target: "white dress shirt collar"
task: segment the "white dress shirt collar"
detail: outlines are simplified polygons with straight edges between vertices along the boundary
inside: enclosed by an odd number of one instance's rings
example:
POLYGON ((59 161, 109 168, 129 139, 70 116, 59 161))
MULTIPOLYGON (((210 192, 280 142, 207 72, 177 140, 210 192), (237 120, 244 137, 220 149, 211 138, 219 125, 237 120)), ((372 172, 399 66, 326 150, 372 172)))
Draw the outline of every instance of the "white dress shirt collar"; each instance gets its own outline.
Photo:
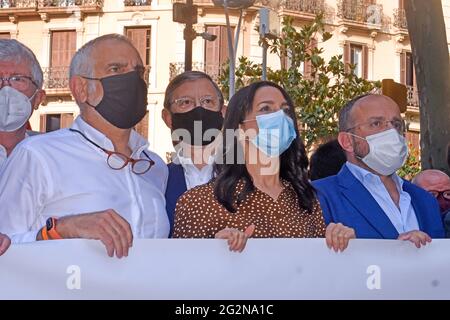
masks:
POLYGON ((414 230, 419 230, 419 226, 416 214, 412 204, 411 197, 407 192, 403 190, 403 185, 404 181, 395 173, 391 175, 396 185, 399 195, 398 205, 395 204, 385 186, 378 175, 372 173, 367 170, 349 162, 346 162, 346 165, 350 171, 362 184, 372 196, 389 219, 399 234, 414 230))
POLYGON ((213 175, 213 166, 216 158, 212 155, 209 156, 206 165, 199 169, 193 162, 191 157, 186 157, 182 155, 182 148, 178 148, 177 152, 173 153, 172 159, 173 163, 181 165, 183 168, 187 190, 189 190, 199 185, 207 183, 212 179, 213 175))

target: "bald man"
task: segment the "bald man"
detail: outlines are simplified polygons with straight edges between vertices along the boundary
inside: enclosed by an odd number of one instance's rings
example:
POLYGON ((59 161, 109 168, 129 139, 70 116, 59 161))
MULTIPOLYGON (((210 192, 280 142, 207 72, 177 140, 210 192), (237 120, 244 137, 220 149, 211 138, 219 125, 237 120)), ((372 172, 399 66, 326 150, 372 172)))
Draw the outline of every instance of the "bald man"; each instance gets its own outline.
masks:
POLYGON ((411 241, 418 247, 431 241, 431 238, 444 238, 444 230, 437 201, 431 194, 407 181, 400 178, 396 173, 406 160, 408 152, 404 136, 405 128, 398 105, 388 96, 368 94, 353 99, 344 106, 339 116, 339 130, 338 141, 346 154, 347 161, 339 173, 334 176, 314 181, 326 223, 341 223, 355 229, 357 238, 397 239, 411 241))
POLYGON ((439 170, 429 169, 421 172, 415 176, 412 182, 422 188, 433 194, 437 200, 439 204, 441 214, 443 215, 449 212, 450 208, 450 177, 445 173, 439 170))

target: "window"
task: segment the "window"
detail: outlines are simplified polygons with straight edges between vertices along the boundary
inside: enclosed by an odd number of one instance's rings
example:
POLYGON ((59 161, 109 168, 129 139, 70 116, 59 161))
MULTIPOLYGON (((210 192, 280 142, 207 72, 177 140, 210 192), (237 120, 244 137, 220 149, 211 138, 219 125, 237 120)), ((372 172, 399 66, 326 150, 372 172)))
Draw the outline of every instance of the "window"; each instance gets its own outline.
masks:
MULTIPOLYGON (((302 61, 300 64, 298 71, 306 78, 310 78, 312 70, 312 65, 311 61, 302 61)), ((288 49, 287 56, 288 57, 281 57, 281 62, 282 66, 287 69, 291 68, 292 64, 292 51, 288 49)), ((314 48, 317 48, 317 40, 313 38, 309 47, 307 50, 308 53, 311 53, 314 48)))
MULTIPOLYGON (((226 26, 213 26, 211 25, 206 27, 206 32, 213 35, 217 36, 216 40, 212 41, 205 41, 205 60, 204 62, 205 66, 204 71, 208 74, 214 79, 218 77, 223 64, 226 63, 229 57, 228 50, 228 39, 227 30, 226 26)), ((231 27, 233 46, 234 44, 234 38, 235 28, 231 27)))
POLYGON ((150 63, 150 57, 151 35, 151 27, 127 27, 125 30, 126 35, 130 40, 136 48, 139 53, 144 65, 149 67, 150 63))
POLYGON ((72 125, 73 121, 73 114, 71 113, 57 113, 53 114, 41 114, 40 119, 40 131, 43 132, 49 132, 64 128, 70 127, 72 125))
POLYGON ((401 53, 401 69, 400 82, 405 85, 410 86, 416 87, 416 80, 412 53, 406 51, 401 53))
POLYGON ((400 82, 407 86, 407 102, 409 106, 419 107, 419 100, 417 86, 415 71, 414 66, 412 52, 403 51, 400 56, 400 82))
POLYGON ((362 77, 363 74, 362 69, 362 50, 362 46, 355 45, 351 45, 351 49, 350 62, 351 64, 355 65, 354 74, 358 77, 362 77))
POLYGON ((405 135, 407 141, 411 143, 414 149, 419 150, 420 150, 420 133, 416 132, 408 131, 405 135))
POLYGON ((355 65, 354 74, 358 77, 365 78, 363 79, 368 79, 368 46, 364 44, 359 44, 347 42, 344 47, 344 62, 346 66, 346 71, 349 72, 349 64, 355 65))
POLYGON ((72 58, 76 51, 76 31, 52 31, 51 36, 51 54, 50 67, 68 67, 72 58))
POLYGON ((76 31, 51 31, 51 44, 50 67, 46 76, 46 89, 68 89, 68 74, 70 62, 76 51, 76 31))

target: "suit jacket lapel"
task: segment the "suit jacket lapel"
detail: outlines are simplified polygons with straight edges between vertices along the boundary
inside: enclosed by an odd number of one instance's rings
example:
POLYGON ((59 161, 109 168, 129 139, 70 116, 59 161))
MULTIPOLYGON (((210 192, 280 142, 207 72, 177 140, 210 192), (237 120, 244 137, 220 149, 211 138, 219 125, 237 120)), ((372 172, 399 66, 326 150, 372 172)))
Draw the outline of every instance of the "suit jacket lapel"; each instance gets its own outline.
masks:
POLYGON ((421 214, 418 213, 422 212, 424 212, 428 211, 424 208, 422 208, 422 206, 421 201, 416 201, 417 199, 421 199, 420 195, 416 195, 415 190, 412 188, 410 186, 407 182, 403 182, 403 190, 409 194, 411 198, 411 203, 414 209, 414 212, 418 222, 420 230, 424 230, 424 222, 421 214))
POLYGON ((392 239, 396 239, 398 236, 398 232, 387 216, 370 193, 349 170, 345 164, 338 175, 338 180, 341 187, 341 192, 348 200, 367 221, 383 238, 392 239))

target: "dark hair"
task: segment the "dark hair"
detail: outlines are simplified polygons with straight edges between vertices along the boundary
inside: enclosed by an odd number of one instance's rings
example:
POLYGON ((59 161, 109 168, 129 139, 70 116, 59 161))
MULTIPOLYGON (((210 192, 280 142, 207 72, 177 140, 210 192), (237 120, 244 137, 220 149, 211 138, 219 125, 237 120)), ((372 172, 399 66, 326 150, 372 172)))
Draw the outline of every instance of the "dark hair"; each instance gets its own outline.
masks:
POLYGON ((337 174, 345 163, 346 161, 346 156, 344 151, 337 140, 338 139, 334 139, 326 143, 321 144, 311 156, 310 161, 310 176, 311 180, 316 180, 320 179, 337 174))
POLYGON ((351 128, 353 124, 351 124, 351 112, 355 104, 361 99, 368 96, 372 95, 371 93, 367 93, 367 94, 360 95, 347 102, 343 107, 339 113, 339 130, 340 132, 344 132, 351 128))
POLYGON ((209 80, 215 89, 217 93, 219 101, 220 107, 223 107, 224 103, 224 99, 221 91, 217 84, 213 80, 209 75, 203 72, 197 71, 187 71, 178 75, 170 81, 167 87, 165 92, 165 96, 163 104, 164 108, 168 109, 170 112, 170 106, 172 102, 173 98, 173 92, 180 86, 186 82, 193 81, 201 79, 205 79, 209 80))
MULTIPOLYGON (((222 133, 223 142, 222 159, 215 164, 216 179, 214 181, 214 193, 217 200, 221 204, 229 211, 235 213, 236 209, 249 193, 255 190, 251 177, 246 167, 245 163, 238 161, 239 152, 242 152, 242 146, 234 134, 231 141, 227 141, 226 129, 238 130, 239 125, 252 110, 252 106, 255 94, 258 89, 269 86, 278 89, 283 95, 289 106, 288 115, 296 122, 295 112, 292 100, 288 95, 285 90, 276 84, 266 81, 259 81, 241 89, 230 99, 224 122, 224 129, 222 133), (234 151, 233 156, 234 158, 230 165, 225 159, 231 147, 234 151), (244 185, 243 191, 236 195, 236 188, 240 179, 243 179, 244 185)), ((296 125, 294 125, 297 136, 288 149, 280 155, 280 177, 291 183, 298 197, 299 205, 309 212, 312 212, 315 196, 314 190, 307 177, 308 159, 306 155, 305 148, 296 125)))

